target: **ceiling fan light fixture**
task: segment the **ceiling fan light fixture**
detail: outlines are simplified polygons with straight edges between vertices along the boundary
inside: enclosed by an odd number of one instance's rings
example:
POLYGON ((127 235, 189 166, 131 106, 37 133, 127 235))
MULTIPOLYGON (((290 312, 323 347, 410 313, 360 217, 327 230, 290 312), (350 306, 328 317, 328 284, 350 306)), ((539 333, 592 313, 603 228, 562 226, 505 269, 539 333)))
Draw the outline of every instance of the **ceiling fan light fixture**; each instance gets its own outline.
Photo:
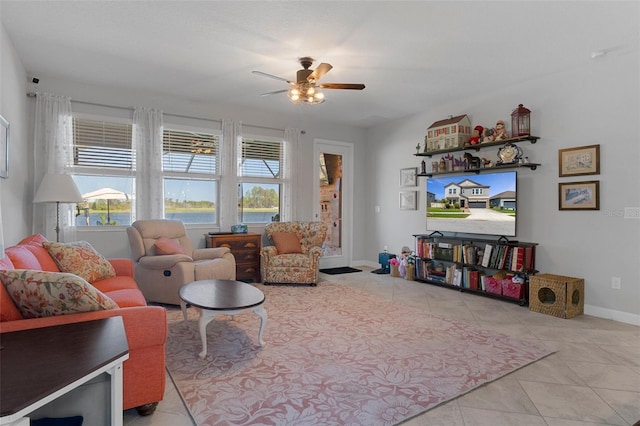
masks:
POLYGON ((322 103, 325 101, 323 91, 319 88, 312 84, 306 83, 302 83, 288 90, 288 96, 291 102, 298 104, 310 104, 310 105, 322 103))
POLYGON ((303 68, 296 73, 296 80, 290 80, 259 71, 252 71, 254 74, 274 79, 283 81, 291 85, 290 89, 279 90, 262 94, 262 96, 282 93, 286 92, 288 97, 292 103, 299 104, 307 104, 311 105, 323 103, 326 99, 322 89, 364 90, 365 84, 330 83, 316 84, 322 77, 334 67, 327 63, 322 63, 317 66, 315 70, 309 69, 314 60, 310 57, 303 57, 298 60, 303 68))

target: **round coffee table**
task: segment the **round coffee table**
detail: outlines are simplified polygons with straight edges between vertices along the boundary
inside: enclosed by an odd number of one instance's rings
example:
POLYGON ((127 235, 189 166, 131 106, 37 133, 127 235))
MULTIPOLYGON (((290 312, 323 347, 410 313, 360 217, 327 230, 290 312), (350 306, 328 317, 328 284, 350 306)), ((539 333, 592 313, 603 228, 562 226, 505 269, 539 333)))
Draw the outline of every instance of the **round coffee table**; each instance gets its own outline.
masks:
POLYGON ((252 285, 238 281, 228 280, 198 280, 185 285, 179 291, 181 307, 184 319, 187 320, 187 303, 199 309, 198 325, 203 348, 199 355, 203 360, 207 355, 206 326, 217 314, 235 315, 250 309, 261 318, 258 339, 261 347, 265 345, 262 337, 263 331, 266 325, 267 315, 263 307, 265 299, 263 292, 252 285))

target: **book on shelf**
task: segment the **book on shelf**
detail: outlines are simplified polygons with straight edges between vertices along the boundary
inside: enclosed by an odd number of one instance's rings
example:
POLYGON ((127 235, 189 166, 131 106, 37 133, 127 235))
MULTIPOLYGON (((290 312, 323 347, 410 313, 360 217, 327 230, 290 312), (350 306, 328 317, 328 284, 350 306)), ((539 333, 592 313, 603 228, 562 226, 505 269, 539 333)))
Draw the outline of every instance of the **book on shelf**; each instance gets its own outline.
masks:
POLYGON ((530 271, 533 269, 535 254, 535 248, 532 246, 526 246, 528 247, 524 247, 524 268, 526 271, 530 271))
POLYGON ((502 257, 499 262, 498 269, 509 269, 508 266, 509 261, 508 263, 509 256, 515 247, 511 246, 504 246, 504 251, 502 257))
POLYGON ((462 280, 463 276, 462 271, 458 268, 454 268, 453 281, 453 285, 460 287, 462 286, 462 280))
POLYGON ((454 261, 453 250, 453 248, 449 248, 435 247, 433 252, 435 260, 436 259, 446 261, 454 261))
POLYGON ((493 250, 493 245, 489 244, 486 244, 485 247, 483 256, 481 266, 485 267, 489 267, 490 262, 491 258, 491 254, 493 250))
POLYGON ((512 270, 518 272, 522 272, 524 268, 524 259, 525 255, 523 247, 516 247, 514 248, 518 250, 515 250, 514 255, 515 262, 512 263, 512 270))

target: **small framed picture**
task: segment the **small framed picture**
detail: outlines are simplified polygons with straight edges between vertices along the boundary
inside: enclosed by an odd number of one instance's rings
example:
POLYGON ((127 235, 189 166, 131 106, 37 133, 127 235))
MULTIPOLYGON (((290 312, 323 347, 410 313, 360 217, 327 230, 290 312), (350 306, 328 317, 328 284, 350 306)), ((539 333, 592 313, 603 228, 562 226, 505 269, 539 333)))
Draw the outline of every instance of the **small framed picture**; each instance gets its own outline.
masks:
POLYGON ((417 201, 418 191, 400 191, 399 196, 399 202, 400 210, 417 210, 417 201))
POLYGON ((9 149, 9 123, 4 117, 0 115, 0 178, 8 178, 9 154, 8 147, 9 149))
POLYGON ((558 190, 559 194, 559 210, 599 210, 599 181, 584 181, 582 182, 560 182, 558 190))
POLYGON ((580 147, 561 149, 559 151, 559 177, 577 176, 584 175, 592 175, 600 173, 600 145, 589 145, 580 147))
POLYGON ((412 168, 404 168, 400 170, 400 187, 413 187, 417 186, 417 167, 412 168))

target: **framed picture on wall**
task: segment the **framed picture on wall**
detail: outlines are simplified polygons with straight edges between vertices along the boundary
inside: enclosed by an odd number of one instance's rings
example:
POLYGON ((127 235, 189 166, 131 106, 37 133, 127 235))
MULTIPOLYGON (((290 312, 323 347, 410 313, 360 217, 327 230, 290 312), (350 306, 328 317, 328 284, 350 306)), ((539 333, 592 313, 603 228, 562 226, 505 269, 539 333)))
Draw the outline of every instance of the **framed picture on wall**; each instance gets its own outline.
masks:
POLYGON ((399 204, 400 210, 417 210, 417 201, 418 191, 400 191, 399 196, 399 204))
POLYGON ((600 174, 600 145, 591 145, 559 150, 559 177, 600 174))
POLYGON ((559 210, 599 210, 599 181, 585 181, 581 182, 563 182, 559 183, 559 210))
POLYGON ((417 167, 412 168, 404 168, 400 170, 400 187, 413 187, 417 186, 417 167))
POLYGON ((7 120, 0 114, 0 178, 8 178, 9 152, 8 153, 9 141, 9 124, 7 120))

